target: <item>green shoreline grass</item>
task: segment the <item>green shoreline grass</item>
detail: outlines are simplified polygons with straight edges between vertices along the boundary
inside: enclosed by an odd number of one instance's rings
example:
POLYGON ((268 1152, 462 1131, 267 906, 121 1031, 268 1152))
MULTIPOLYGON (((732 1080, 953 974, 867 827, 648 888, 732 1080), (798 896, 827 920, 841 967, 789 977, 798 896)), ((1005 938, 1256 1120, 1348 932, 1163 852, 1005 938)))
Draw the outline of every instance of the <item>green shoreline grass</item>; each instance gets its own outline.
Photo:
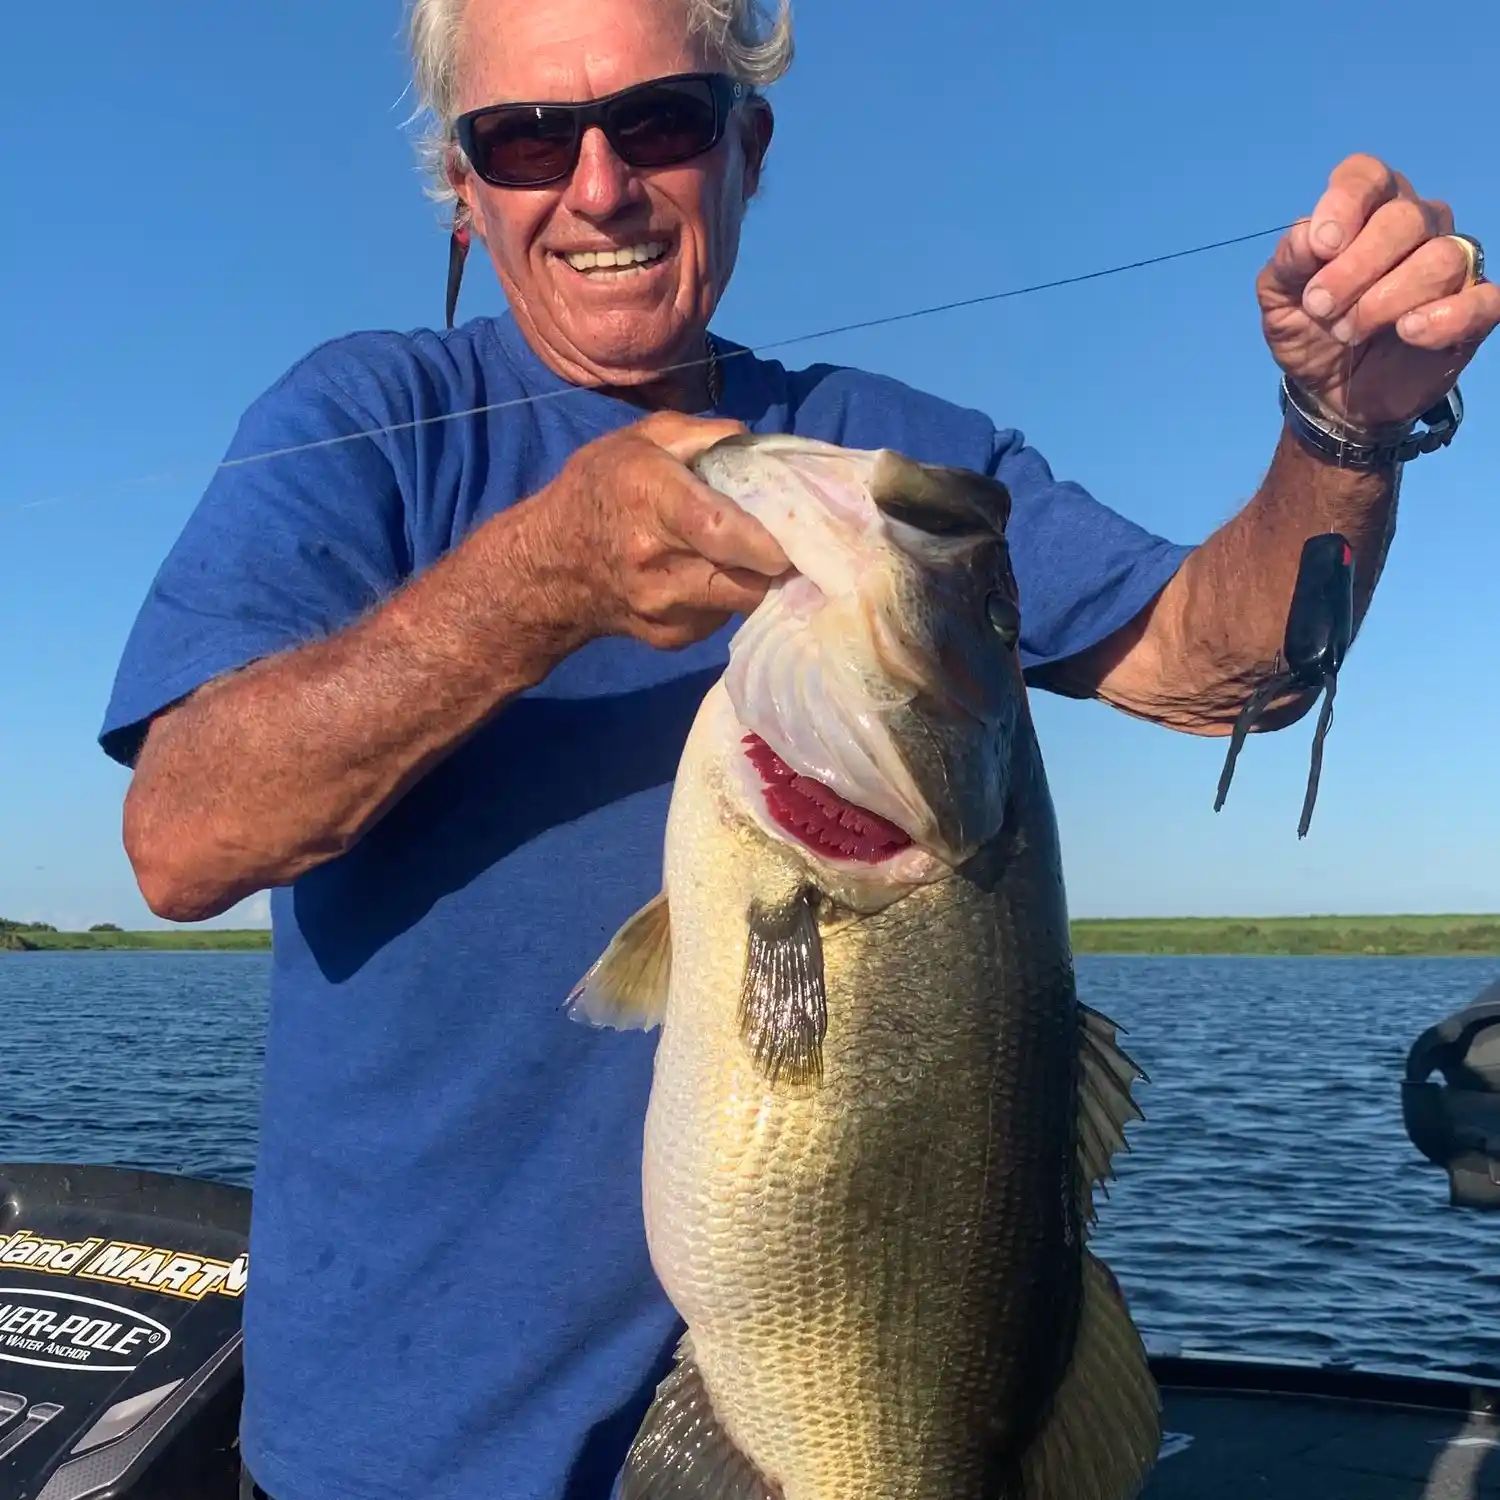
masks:
POLYGON ((1500 915, 1432 915, 1316 916, 1288 918, 1253 918, 1080 920, 1073 924, 1074 948, 1082 953, 1190 955, 1333 956, 1465 956, 1500 955, 1500 915))
POLYGON ((232 952, 270 951, 271 933, 265 929, 164 929, 143 931, 77 932, 53 932, 29 930, 0 931, 0 952, 105 951, 199 951, 232 952))
MULTIPOLYGON (((1500 915, 1404 915, 1258 918, 1084 919, 1073 922, 1073 944, 1078 953, 1164 955, 1339 956, 1466 956, 1500 955, 1500 915)), ((270 950, 270 932, 263 929, 198 929, 187 928, 131 932, 76 932, 0 931, 0 951, 187 951, 250 952, 270 950)))

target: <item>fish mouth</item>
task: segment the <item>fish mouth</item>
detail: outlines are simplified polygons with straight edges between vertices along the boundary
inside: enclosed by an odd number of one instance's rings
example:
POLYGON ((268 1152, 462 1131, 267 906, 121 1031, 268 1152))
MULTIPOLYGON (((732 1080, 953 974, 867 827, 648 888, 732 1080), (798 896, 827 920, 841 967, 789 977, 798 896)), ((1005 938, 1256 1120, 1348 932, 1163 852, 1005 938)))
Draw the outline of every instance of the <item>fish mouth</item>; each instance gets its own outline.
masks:
POLYGON ((760 778, 762 800, 768 816, 778 827, 823 858, 869 866, 879 865, 913 847, 914 841, 904 830, 878 814, 849 802, 822 782, 793 769, 757 734, 749 733, 742 738, 746 758, 760 778))
POLYGON ((734 633, 723 683, 738 729, 727 746, 736 753, 738 787, 763 830, 836 865, 854 880, 878 865, 877 881, 920 856, 957 869, 1003 819, 1004 763, 1013 723, 1012 685, 984 601, 1008 576, 1003 537, 988 516, 970 515, 955 496, 946 509, 928 493, 946 481, 881 450, 853 450, 796 439, 736 435, 713 445, 693 461, 698 477, 758 519, 782 545, 792 567, 734 633), (913 520, 886 514, 882 506, 913 513, 913 520))

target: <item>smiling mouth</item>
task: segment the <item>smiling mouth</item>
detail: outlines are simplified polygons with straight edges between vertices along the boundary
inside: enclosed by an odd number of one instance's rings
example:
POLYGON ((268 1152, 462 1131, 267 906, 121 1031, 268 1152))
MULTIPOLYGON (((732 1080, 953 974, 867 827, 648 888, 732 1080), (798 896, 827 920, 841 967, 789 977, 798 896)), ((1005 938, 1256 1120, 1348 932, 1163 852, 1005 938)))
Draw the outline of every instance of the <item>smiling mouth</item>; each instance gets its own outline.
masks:
POLYGON ((650 267, 664 258, 668 250, 667 241, 652 240, 608 250, 562 253, 560 257, 576 272, 592 277, 630 275, 650 267))

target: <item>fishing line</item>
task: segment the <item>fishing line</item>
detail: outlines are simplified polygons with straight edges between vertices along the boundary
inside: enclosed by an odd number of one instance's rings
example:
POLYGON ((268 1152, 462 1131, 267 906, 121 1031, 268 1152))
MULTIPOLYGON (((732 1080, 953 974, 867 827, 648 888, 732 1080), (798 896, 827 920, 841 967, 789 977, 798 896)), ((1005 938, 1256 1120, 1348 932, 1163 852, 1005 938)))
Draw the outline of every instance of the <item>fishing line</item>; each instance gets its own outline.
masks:
MULTIPOLYGON (((856 321, 717 354, 719 364, 744 355, 757 356, 807 343, 1072 286, 1151 267, 1284 233, 1305 220, 1300 218, 1288 223, 1086 272, 856 321)), ((446 422, 457 421, 608 388, 603 383, 571 385, 565 389, 531 395, 262 451, 220 461, 209 473, 231 469, 446 422)), ((187 477, 186 469, 118 482, 116 488, 134 487, 155 480, 187 477)), ((663 375, 704 368, 709 361, 705 356, 666 367, 663 375)), ((25 510, 60 503, 63 497, 48 497, 10 505, 9 510, 25 510)))

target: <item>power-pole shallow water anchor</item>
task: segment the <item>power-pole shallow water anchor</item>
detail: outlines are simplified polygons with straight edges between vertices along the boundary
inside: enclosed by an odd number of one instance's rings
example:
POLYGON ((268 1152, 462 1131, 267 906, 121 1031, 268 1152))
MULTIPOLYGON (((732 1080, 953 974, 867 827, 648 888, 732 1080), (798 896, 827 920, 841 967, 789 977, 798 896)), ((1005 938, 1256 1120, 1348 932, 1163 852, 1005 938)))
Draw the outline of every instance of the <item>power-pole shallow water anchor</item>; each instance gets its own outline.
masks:
POLYGON ((1340 533, 1327 533, 1311 537, 1304 543, 1288 616, 1283 647, 1275 665, 1277 669, 1253 690, 1235 722, 1214 806, 1216 812, 1222 809, 1244 740, 1273 699, 1289 690, 1319 690, 1325 694, 1312 744, 1310 773, 1297 836, 1306 837, 1320 780, 1324 743, 1331 722, 1338 674, 1352 639, 1354 566, 1351 546, 1340 533))

